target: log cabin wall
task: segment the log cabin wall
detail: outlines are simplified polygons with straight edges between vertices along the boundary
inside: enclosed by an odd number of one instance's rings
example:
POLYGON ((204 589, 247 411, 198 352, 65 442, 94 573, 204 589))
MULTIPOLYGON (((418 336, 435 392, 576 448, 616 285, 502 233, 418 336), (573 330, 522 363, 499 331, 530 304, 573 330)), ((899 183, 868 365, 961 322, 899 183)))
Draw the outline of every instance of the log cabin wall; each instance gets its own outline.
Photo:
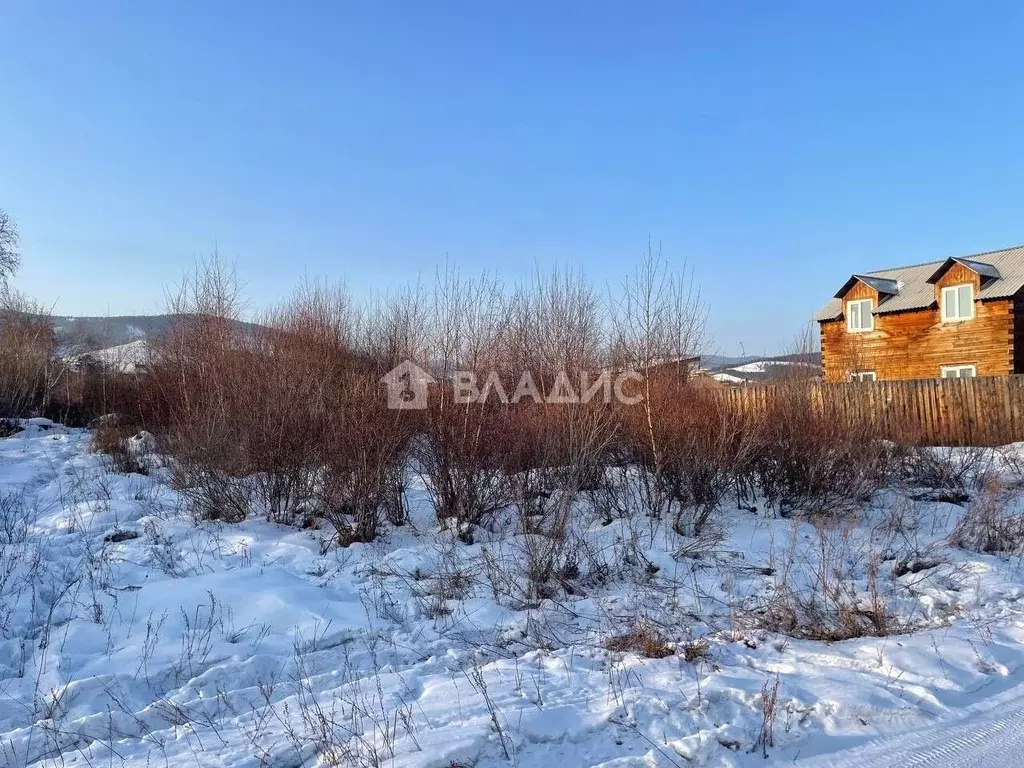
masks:
POLYGON ((936 284, 936 304, 931 308, 874 316, 874 329, 869 332, 848 332, 845 314, 847 300, 873 298, 878 307, 878 293, 861 282, 855 283, 843 298, 843 316, 836 320, 820 322, 823 374, 825 381, 844 381, 855 371, 874 371, 878 380, 939 378, 942 365, 971 364, 977 366, 977 376, 1004 375, 1024 371, 1024 344, 1014 344, 1017 338, 1024 339, 1024 314, 1014 311, 1020 300, 1006 299, 974 302, 974 319, 943 324, 938 299, 943 287, 971 282, 977 295, 980 289, 980 278, 975 272, 955 263, 936 284))
POLYGON ((1012 302, 1014 318, 1013 321, 1012 353, 1013 365, 1013 372, 1017 374, 1024 373, 1024 297, 1017 296, 1012 302))

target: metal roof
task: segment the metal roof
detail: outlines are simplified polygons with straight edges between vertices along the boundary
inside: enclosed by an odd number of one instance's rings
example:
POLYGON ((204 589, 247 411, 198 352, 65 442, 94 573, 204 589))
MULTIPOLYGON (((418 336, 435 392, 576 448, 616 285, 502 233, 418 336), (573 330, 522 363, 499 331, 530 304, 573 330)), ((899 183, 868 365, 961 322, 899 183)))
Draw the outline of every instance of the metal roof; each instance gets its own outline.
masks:
MULTIPOLYGON (((874 314, 884 314, 903 311, 929 308, 935 304, 935 288, 929 280, 946 269, 951 260, 947 259, 920 264, 875 271, 852 277, 847 283, 854 279, 881 279, 898 286, 897 293, 881 299, 878 306, 874 310, 874 314)), ((1024 245, 1012 248, 964 257, 956 257, 952 260, 979 272, 985 279, 976 299, 983 300, 1013 297, 1024 287, 1024 245)), ((843 316, 842 292, 824 306, 813 318, 818 321, 833 320, 843 316)))

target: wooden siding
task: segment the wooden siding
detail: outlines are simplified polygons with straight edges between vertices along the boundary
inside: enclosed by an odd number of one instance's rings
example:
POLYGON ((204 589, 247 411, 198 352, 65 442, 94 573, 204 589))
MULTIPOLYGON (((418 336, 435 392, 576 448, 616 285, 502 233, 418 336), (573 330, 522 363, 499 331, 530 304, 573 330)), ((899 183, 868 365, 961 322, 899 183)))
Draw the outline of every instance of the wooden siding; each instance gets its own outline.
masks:
POLYGON ((875 316, 873 331, 857 333, 846 331, 845 301, 864 298, 878 299, 876 292, 864 283, 857 282, 843 298, 843 316, 836 320, 821 322, 821 343, 824 380, 832 382, 847 380, 852 372, 874 371, 879 380, 938 378, 943 365, 974 364, 979 376, 1001 376, 1024 371, 1024 353, 1024 344, 1014 344, 1017 337, 1024 339, 1024 324, 1021 313, 1014 311, 1020 300, 1006 299, 974 302, 974 319, 953 323, 942 323, 939 302, 941 288, 964 283, 972 283, 976 296, 980 289, 980 278, 975 272, 955 263, 935 285, 936 305, 930 308, 875 316))
POLYGON ((980 276, 972 270, 958 263, 954 263, 940 278, 935 285, 935 298, 937 302, 939 301, 941 288, 954 285, 967 284, 971 284, 974 288, 974 293, 976 297, 981 289, 980 276))
POLYGON ((1013 361, 1013 372, 1017 374, 1024 374, 1024 298, 1018 297, 1012 301, 1014 314, 1013 327, 1012 353, 1013 361))

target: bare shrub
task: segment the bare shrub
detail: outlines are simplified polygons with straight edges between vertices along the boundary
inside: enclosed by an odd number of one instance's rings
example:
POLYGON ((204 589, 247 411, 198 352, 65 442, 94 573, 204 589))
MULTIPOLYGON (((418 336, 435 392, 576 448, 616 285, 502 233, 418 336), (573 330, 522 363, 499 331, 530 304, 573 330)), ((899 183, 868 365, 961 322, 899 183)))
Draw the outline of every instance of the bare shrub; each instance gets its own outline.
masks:
POLYGON ((414 423, 408 411, 388 409, 376 378, 365 374, 354 373, 339 383, 338 399, 334 407, 330 434, 326 436, 327 444, 322 502, 318 512, 334 526, 339 543, 368 542, 376 538, 383 521, 400 526, 406 518, 404 497, 407 453, 414 423))
POLYGON ((140 429, 161 426, 160 392, 148 375, 148 366, 141 365, 133 370, 124 370, 97 359, 88 353, 76 353, 75 347, 62 338, 60 342, 62 361, 51 378, 47 408, 43 414, 69 426, 80 427, 88 426, 95 420, 110 414, 117 414, 140 429))
MULTIPOLYGON (((649 458, 645 463, 656 477, 666 463, 664 439, 658 428, 663 415, 658 408, 666 403, 655 396, 657 386, 671 391, 679 388, 679 380, 688 377, 688 363, 702 349, 707 311, 686 267, 678 274, 670 271, 660 252, 655 253, 650 247, 633 275, 624 280, 621 295, 612 300, 612 320, 615 333, 611 354, 613 364, 618 370, 635 375, 639 381, 630 394, 640 399, 636 407, 639 415, 632 418, 634 443, 640 443, 649 458)), ((663 516, 668 500, 656 485, 649 499, 654 515, 663 516)))
POLYGON ((799 382, 779 386, 763 420, 763 445, 753 466, 756 483, 768 506, 784 516, 798 510, 811 514, 830 514, 850 509, 867 500, 886 483, 890 466, 889 450, 869 421, 852 419, 812 402, 810 388, 799 382))
POLYGON ((774 582, 766 603, 746 614, 748 620, 760 628, 803 639, 834 641, 871 636, 885 636, 905 632, 908 626, 891 611, 879 582, 881 571, 880 553, 868 544, 852 541, 852 528, 845 526, 837 530, 818 528, 812 544, 806 547, 797 540, 795 532, 781 566, 772 570, 774 582))
POLYGON ((757 421, 725 407, 720 399, 712 396, 692 374, 703 346, 707 310, 686 267, 676 273, 669 270, 659 254, 649 250, 635 274, 625 282, 621 296, 613 305, 613 320, 616 330, 612 353, 614 362, 624 370, 643 374, 627 393, 638 397, 639 403, 617 409, 623 434, 618 449, 621 462, 634 468, 635 475, 614 472, 602 495, 602 506, 628 514, 631 507, 639 506, 660 519, 666 519, 680 534, 700 536, 726 496, 742 484, 761 445, 757 421))
POLYGON ((605 458, 617 430, 613 409, 603 398, 610 385, 601 384, 599 373, 603 363, 603 342, 599 299, 579 274, 557 270, 547 274, 538 272, 530 283, 520 286, 510 303, 502 364, 521 399, 507 409, 509 417, 504 442, 503 474, 521 535, 517 540, 519 554, 514 560, 523 567, 518 582, 523 585, 523 599, 528 605, 555 596, 560 589, 572 590, 581 565, 580 542, 574 532, 573 515, 580 492, 597 484, 605 458))
POLYGON ((759 426, 756 421, 726 407, 705 390, 669 371, 661 370, 647 389, 651 410, 657 416, 648 422, 646 408, 625 408, 622 412, 631 463, 639 469, 636 480, 646 506, 659 516, 667 519, 679 534, 700 536, 722 502, 736 487, 738 480, 759 450, 759 426))
POLYGON ((922 495, 936 501, 949 501, 962 502, 968 500, 970 492, 983 487, 989 482, 994 471, 995 452, 990 448, 965 447, 902 446, 899 453, 900 476, 908 485, 925 489, 934 492, 922 495))
POLYGON ((186 461, 176 463, 174 480, 188 509, 197 523, 204 521, 241 522, 247 518, 253 505, 252 483, 245 477, 236 477, 210 467, 203 466, 202 461, 191 457, 186 461))
POLYGON ((768 759, 768 747, 774 747, 774 727, 778 712, 778 694, 780 682, 777 676, 774 681, 766 681, 763 686, 761 696, 762 720, 759 734, 752 751, 760 750, 763 758, 768 759))
POLYGON ((431 403, 426 413, 426 434, 416 442, 416 468, 424 479, 440 524, 452 526, 465 541, 472 540, 474 527, 487 523, 497 511, 508 506, 511 501, 503 472, 505 458, 501 444, 508 422, 508 410, 502 405, 485 405, 456 406, 442 402, 431 403))
MULTIPOLYGON (((222 500, 235 497, 230 479, 255 472, 248 458, 246 425, 264 417, 255 413, 250 388, 263 379, 253 379, 249 345, 238 324, 243 306, 234 273, 216 255, 209 261, 198 264, 195 274, 185 276, 176 295, 170 297, 169 308, 177 320, 165 337, 153 341, 153 369, 150 375, 151 385, 159 391, 168 451, 174 456, 175 483, 187 491, 187 497, 199 517, 214 515, 213 519, 237 519, 237 515, 220 513, 222 500)), ((238 512, 244 517, 248 512, 248 503, 238 512)))
POLYGON ((1016 511, 1010 512, 1004 490, 994 481, 990 481, 982 493, 974 499, 950 536, 950 544, 969 551, 992 554, 1019 554, 1024 551, 1024 515, 1016 511))
POLYGON ((45 407, 55 356, 55 346, 52 322, 44 308, 18 294, 4 288, 0 294, 0 416, 15 417, 30 415, 32 411, 45 407))
POLYGON ((593 483, 592 476, 600 466, 612 435, 613 423, 607 409, 597 404, 569 404, 565 405, 530 405, 516 410, 515 425, 522 429, 519 436, 524 445, 518 456, 519 464, 507 466, 506 476, 519 530, 523 535, 515 540, 519 552, 514 561, 522 567, 520 582, 528 593, 525 598, 530 604, 553 596, 561 589, 572 592, 587 554, 581 540, 575 518, 578 500, 584 488, 593 483))
POLYGON ((234 275, 215 258, 189 279, 172 305, 181 320, 158 345, 151 374, 163 392, 168 449, 174 457, 175 478, 198 518, 236 521, 256 508, 278 523, 311 525, 318 516, 331 522, 340 543, 373 540, 383 519, 398 524, 404 520, 404 474, 410 419, 401 411, 389 411, 378 381, 383 362, 373 356, 384 348, 395 349, 404 329, 398 317, 366 334, 360 313, 343 287, 307 282, 287 301, 261 315, 253 326, 240 321, 241 304, 234 275))
POLYGON ((185 281, 170 306, 179 319, 168 335, 156 345, 153 376, 166 397, 168 448, 174 456, 177 477, 200 516, 216 515, 218 519, 239 519, 250 502, 264 509, 272 521, 293 523, 310 504, 313 480, 319 468, 320 434, 324 420, 305 418, 313 411, 326 412, 321 374, 332 361, 310 353, 304 336, 269 326, 245 326, 240 319, 242 305, 234 275, 216 256, 185 281), (246 494, 233 478, 250 477, 246 494))
POLYGON ((501 370, 499 358, 503 325, 504 304, 499 283, 486 275, 474 280, 462 279, 456 270, 449 269, 437 276, 434 293, 429 358, 439 386, 433 390, 423 417, 422 435, 415 445, 416 467, 429 491, 440 524, 453 526, 460 536, 469 541, 474 527, 487 522, 494 513, 508 504, 507 486, 502 479, 503 455, 502 439, 510 418, 509 409, 495 398, 457 402, 451 386, 460 372, 476 373, 482 385, 492 371, 501 370))
POLYGON ((90 438, 90 450, 97 453, 103 453, 109 457, 115 471, 124 474, 148 474, 147 468, 142 465, 137 454, 129 448, 129 439, 138 431, 131 425, 127 424, 125 419, 119 417, 114 413, 109 418, 101 419, 91 431, 90 438))

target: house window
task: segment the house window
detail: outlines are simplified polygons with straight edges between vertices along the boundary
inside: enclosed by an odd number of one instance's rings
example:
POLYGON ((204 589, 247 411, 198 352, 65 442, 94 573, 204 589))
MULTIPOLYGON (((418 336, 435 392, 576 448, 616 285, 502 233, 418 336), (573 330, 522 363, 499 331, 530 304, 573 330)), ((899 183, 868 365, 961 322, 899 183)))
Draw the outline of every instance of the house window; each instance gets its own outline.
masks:
POLYGON ((860 371, 850 373, 850 381, 876 381, 876 372, 872 371, 860 371))
POLYGON ((952 322, 968 320, 974 317, 974 306, 973 285, 967 284, 948 287, 942 289, 942 322, 952 322))
POLYGON ((950 365, 941 367, 941 378, 968 378, 977 376, 976 366, 971 363, 966 365, 950 365))
POLYGON ((873 299, 864 299, 847 302, 847 317, 848 331, 853 332, 864 332, 873 330, 873 314, 872 316, 873 303, 873 299))

